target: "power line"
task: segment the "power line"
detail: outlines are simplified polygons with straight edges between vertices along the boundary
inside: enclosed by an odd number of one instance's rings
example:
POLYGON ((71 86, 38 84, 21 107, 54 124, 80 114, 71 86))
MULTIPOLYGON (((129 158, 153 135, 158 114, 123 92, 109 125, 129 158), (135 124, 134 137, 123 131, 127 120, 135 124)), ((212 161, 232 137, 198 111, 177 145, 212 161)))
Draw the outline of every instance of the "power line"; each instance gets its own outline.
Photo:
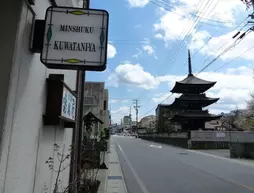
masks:
MULTIPOLYGON (((203 71, 213 63, 220 57, 227 52, 233 47, 234 47, 240 43, 243 39, 249 32, 250 29, 248 30, 239 36, 233 43, 219 54, 210 62, 201 69, 195 76, 196 76, 203 71), (241 41, 238 41, 239 40, 241 41)), ((159 103, 160 104, 164 102, 168 99, 174 94, 172 92, 168 97, 159 103)), ((147 113, 144 114, 144 116, 146 115, 155 109, 156 109, 157 106, 155 107, 147 112, 147 113)), ((254 46, 250 48, 241 54, 241 55, 245 53, 253 48, 254 48, 254 46)))
MULTIPOLYGON (((177 15, 180 15, 181 17, 189 19, 189 17, 184 16, 179 13, 175 12, 171 11, 176 8, 183 11, 183 13, 187 13, 185 12, 189 10, 186 10, 181 7, 175 5, 173 6, 170 5, 169 2, 168 2, 164 0, 150 0, 148 1, 158 6, 162 7, 171 12, 177 15), (165 7, 166 5, 166 9, 165 7)), ((196 14, 199 12, 194 13, 190 12, 188 13, 193 17, 197 17, 201 19, 206 19, 204 20, 210 21, 216 23, 225 24, 238 24, 237 22, 229 21, 223 21, 211 19, 208 19, 201 16, 204 15, 205 11, 199 11, 200 15, 196 14)), ((212 23, 205 23, 209 25, 212 23)), ((217 24, 213 24, 215 25, 217 24)), ((223 27, 225 27, 224 25, 223 27)))
MULTIPOLYGON (((177 43, 179 43, 177 47, 174 51, 173 53, 173 57, 170 57, 174 59, 173 64, 176 60, 176 56, 178 52, 179 48, 180 49, 182 42, 184 42, 188 34, 190 34, 194 29, 198 21, 199 17, 197 17, 192 24, 192 20, 189 21, 189 25, 188 25, 177 39, 177 43), (190 26, 189 28, 187 27, 190 26)), ((197 4, 197 5, 195 9, 195 13, 197 13, 199 9, 201 9, 203 4, 201 3, 197 4)), ((204 10, 208 5, 208 8, 211 3, 211 0, 208 0, 203 8, 204 10), (209 3, 210 1, 210 4, 209 3)), ((165 57, 165 61, 163 63, 167 61, 167 57, 168 58, 171 56, 169 55, 165 57)), ((168 70, 172 67, 172 63, 166 71, 167 74, 168 70)))
MULTIPOLYGON (((181 48, 181 46, 185 44, 186 45, 185 41, 188 40, 185 38, 188 38, 189 34, 191 34, 197 24, 199 19, 200 19, 198 16, 196 19, 195 17, 193 22, 193 17, 189 22, 189 24, 187 24, 187 26, 178 38, 176 43, 178 44, 174 50, 172 55, 168 54, 165 61, 167 61, 167 57, 168 59, 171 55, 172 61, 171 63, 170 61, 170 65, 167 71, 171 68, 176 61, 177 56, 179 55, 179 51, 181 48)), ((209 7, 209 2, 212 0, 208 0, 204 6, 203 7, 204 1, 201 3, 197 4, 196 8, 195 13, 197 13, 199 9, 203 9, 205 10, 208 5, 209 7)))
POLYGON ((248 30, 239 36, 230 46, 225 49, 213 59, 199 71, 196 75, 197 75, 203 71, 207 68, 212 64, 223 55, 226 53, 241 42, 243 39, 250 31, 249 30, 251 29, 248 30))
MULTIPOLYGON (((214 62, 221 56, 231 49, 233 47, 234 47, 241 42, 243 37, 246 35, 247 35, 247 31, 239 37, 238 38, 236 41, 224 50, 210 62, 197 73, 199 73, 206 69, 209 66, 214 62), (240 40, 238 43, 237 40, 240 40)), ((168 99, 174 94, 172 92, 168 97, 159 103, 160 104, 164 102, 168 99)), ((246 20, 248 17, 242 21, 239 25, 239 26, 236 27, 236 29, 242 25, 246 20)), ((144 116, 146 115, 155 109, 157 109, 155 108, 157 107, 153 108, 143 115, 144 116)), ((244 24, 246 25, 242 26, 240 30, 238 31, 240 31, 248 24, 244 24)), ((250 50, 249 48, 248 50, 247 50, 243 53, 241 54, 243 54, 250 50)), ((225 45, 222 45, 219 50, 224 46, 225 45)), ((253 30, 254 26, 253 28, 249 28, 253 30)), ((240 34, 235 35, 237 36, 240 34)), ((230 62, 232 62, 231 60, 230 62)))
MULTIPOLYGON (((218 68, 213 71, 214 72, 215 72, 219 70, 232 62, 239 58, 244 54, 253 49, 254 49, 254 46, 253 46, 249 48, 234 58, 232 59, 228 62, 224 64, 218 68)), ((212 74, 211 72, 209 75, 212 74)))
MULTIPOLYGON (((176 55, 178 50, 180 49, 180 46, 178 45, 181 45, 182 41, 181 43, 182 39, 184 41, 187 35, 192 32, 191 27, 188 31, 188 26, 191 26, 192 27, 191 23, 192 24, 193 17, 189 22, 189 25, 185 28, 184 29, 180 35, 177 39, 177 43, 181 42, 179 43, 181 44, 178 44, 177 49, 174 50, 173 55, 174 56, 170 58, 174 58, 174 57, 177 58, 174 55, 176 55)), ((196 13, 201 6, 202 8, 202 3, 200 2, 201 3, 197 4, 195 11, 196 13)), ((166 62, 170 56, 170 54, 168 54, 165 58, 164 62, 162 64, 166 63, 166 62)), ((209 3, 210 0, 208 0, 209 3)), ((207 5, 206 3, 205 7, 207 5)), ((193 29, 195 27, 194 25, 193 29)), ((193 24, 195 24, 194 22, 193 24)), ((170 66, 172 66, 171 64, 170 66)), ((197 18, 196 19, 197 21, 197 18)))
MULTIPOLYGON (((159 103, 160 104, 161 104, 167 100, 172 96, 173 96, 173 93, 171 93, 171 94, 164 99, 164 100, 159 103)), ((153 108, 144 114, 143 116, 145 116, 157 108, 157 106, 153 108)))

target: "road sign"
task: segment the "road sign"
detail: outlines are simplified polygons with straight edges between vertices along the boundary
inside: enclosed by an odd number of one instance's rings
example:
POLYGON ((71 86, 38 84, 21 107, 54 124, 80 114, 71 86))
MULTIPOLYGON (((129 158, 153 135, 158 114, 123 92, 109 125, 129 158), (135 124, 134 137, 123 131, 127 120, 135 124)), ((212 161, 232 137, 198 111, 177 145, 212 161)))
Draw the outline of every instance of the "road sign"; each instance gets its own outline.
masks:
POLYGON ((45 64, 48 68, 63 69, 70 69, 94 71, 102 71, 106 69, 107 53, 108 27, 108 12, 104 10, 88 9, 64 7, 49 7, 46 12, 45 23, 45 29, 43 42, 43 46, 41 54, 41 62, 45 64))

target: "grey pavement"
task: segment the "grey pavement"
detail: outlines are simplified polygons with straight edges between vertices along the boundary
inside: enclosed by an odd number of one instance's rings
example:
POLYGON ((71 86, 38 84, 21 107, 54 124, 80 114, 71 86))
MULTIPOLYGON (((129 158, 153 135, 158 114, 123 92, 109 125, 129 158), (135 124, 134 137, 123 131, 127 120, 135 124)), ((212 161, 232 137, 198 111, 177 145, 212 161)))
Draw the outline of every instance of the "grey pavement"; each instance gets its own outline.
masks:
POLYGON ((208 149, 210 150, 197 150, 199 151, 210 154, 219 156, 227 158, 230 158, 230 153, 229 149, 222 149, 212 150, 208 149))
MULTIPOLYGON (((107 169, 100 169, 98 172, 97 176, 97 180, 99 180, 101 182, 98 190, 98 193, 105 193, 107 179, 108 171, 107 169)), ((104 162, 108 168, 108 162, 109 154, 107 153, 105 153, 105 158, 104 162)), ((101 156, 102 158, 102 155, 101 156)))
POLYGON ((109 146, 109 151, 106 155, 105 164, 107 165, 108 169, 104 170, 100 170, 98 175, 97 179, 101 181, 101 183, 99 188, 98 193, 127 193, 127 191, 124 178, 116 149, 115 141, 113 140, 111 140, 109 146))
POLYGON ((212 155, 221 157, 230 159, 232 161, 245 163, 248 164, 254 165, 254 160, 252 159, 237 158, 231 159, 233 158, 230 158, 230 153, 229 149, 218 149, 216 150, 197 150, 195 151, 201 152, 206 154, 210 154, 212 155))
POLYGON ((228 193, 247 193, 254 192, 254 165, 232 160, 226 158, 197 151, 183 149, 167 145, 155 143, 138 139, 126 137, 116 137, 112 138, 116 141, 119 159, 121 164, 126 185, 129 193, 228 193))

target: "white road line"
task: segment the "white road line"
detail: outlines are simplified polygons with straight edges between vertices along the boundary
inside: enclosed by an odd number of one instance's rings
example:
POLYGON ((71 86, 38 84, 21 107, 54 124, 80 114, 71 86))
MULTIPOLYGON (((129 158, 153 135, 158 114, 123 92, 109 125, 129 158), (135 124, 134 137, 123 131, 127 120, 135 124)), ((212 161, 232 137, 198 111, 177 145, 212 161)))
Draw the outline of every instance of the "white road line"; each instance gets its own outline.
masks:
POLYGON ((162 148, 162 146, 158 145, 150 145, 150 147, 157 148, 162 148))
POLYGON ((236 160, 223 157, 211 154, 198 151, 194 150, 188 150, 186 151, 190 152, 203 155, 212 157, 214 158, 223 160, 228 161, 233 163, 237 163, 243 165, 249 166, 253 168, 254 168, 254 164, 250 164, 243 161, 236 160))
POLYGON ((125 154, 123 150, 116 140, 115 141, 117 145, 121 151, 123 156, 131 171, 136 179, 138 184, 140 187, 142 191, 142 193, 149 193, 149 192, 141 179, 138 175, 134 168, 133 167, 125 154))

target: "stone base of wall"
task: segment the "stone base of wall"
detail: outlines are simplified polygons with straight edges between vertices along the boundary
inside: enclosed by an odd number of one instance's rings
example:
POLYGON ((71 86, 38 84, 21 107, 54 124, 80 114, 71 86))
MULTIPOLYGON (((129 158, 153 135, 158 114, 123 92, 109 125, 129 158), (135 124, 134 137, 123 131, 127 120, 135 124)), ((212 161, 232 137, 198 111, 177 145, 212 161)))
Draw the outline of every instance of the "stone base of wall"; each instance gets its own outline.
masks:
POLYGON ((191 146, 188 148, 193 149, 229 149, 229 143, 227 142, 215 142, 199 141, 191 141, 191 146))
POLYGON ((230 148, 230 157, 233 158, 245 158, 254 159, 254 144, 252 143, 231 143, 230 148))

